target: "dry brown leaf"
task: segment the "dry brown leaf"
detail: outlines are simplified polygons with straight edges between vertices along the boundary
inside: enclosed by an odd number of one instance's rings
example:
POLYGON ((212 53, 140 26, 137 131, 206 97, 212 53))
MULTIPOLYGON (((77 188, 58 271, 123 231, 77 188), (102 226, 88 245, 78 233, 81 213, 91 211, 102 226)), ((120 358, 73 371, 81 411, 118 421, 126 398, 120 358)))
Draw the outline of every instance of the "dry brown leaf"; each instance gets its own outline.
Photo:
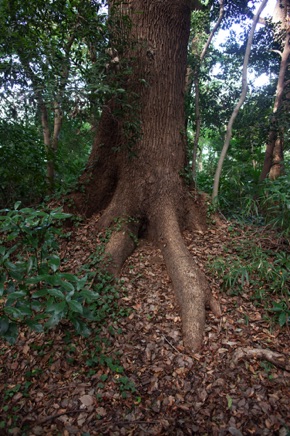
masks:
POLYGON ((83 405, 87 407, 93 405, 95 401, 95 398, 91 395, 84 395, 79 398, 79 399, 83 405))

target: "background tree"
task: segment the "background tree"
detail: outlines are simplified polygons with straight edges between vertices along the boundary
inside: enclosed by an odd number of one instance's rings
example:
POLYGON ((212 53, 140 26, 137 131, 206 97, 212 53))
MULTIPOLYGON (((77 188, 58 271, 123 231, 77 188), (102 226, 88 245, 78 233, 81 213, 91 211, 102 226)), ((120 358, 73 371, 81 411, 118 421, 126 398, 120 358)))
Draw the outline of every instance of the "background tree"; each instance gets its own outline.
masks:
POLYGON ((244 102, 246 97, 248 84, 247 81, 247 73, 251 47, 253 39, 256 26, 259 21, 260 15, 266 5, 268 0, 263 0, 253 20, 252 26, 249 35, 244 58, 242 77, 242 87, 241 94, 239 100, 234 109, 230 119, 227 126, 227 130, 224 143, 218 163, 214 179, 214 184, 212 196, 213 201, 217 198, 218 194, 219 185, 220 177, 224 160, 229 146, 232 135, 232 127, 238 113, 241 107, 244 102))
MULTIPOLYGON (((40 121, 43 140, 46 152, 47 168, 47 178, 49 190, 53 191, 56 174, 56 162, 61 130, 65 119, 71 115, 76 116, 83 109, 95 104, 96 92, 93 90, 100 86, 100 80, 91 81, 93 74, 93 68, 90 57, 90 52, 94 46, 95 58, 106 43, 106 32, 104 24, 104 15, 97 15, 100 8, 100 2, 86 2, 58 0, 49 3, 36 1, 23 3, 16 0, 1 2, 1 32, 0 36, 1 50, 1 76, 2 96, 13 117, 23 118, 24 112, 30 123, 35 115, 40 121)), ((105 58, 103 58, 103 70, 105 63, 105 58)))
POLYGON ((268 175, 270 179, 275 179, 283 173, 284 169, 284 160, 283 156, 285 123, 289 110, 289 103, 287 100, 287 95, 289 92, 290 86, 290 0, 277 0, 273 18, 274 23, 276 23, 275 34, 275 38, 279 45, 283 47, 282 51, 277 50, 281 57, 280 64, 280 69, 277 84, 275 100, 271 120, 267 143, 263 168, 261 173, 260 180, 264 180, 268 175))

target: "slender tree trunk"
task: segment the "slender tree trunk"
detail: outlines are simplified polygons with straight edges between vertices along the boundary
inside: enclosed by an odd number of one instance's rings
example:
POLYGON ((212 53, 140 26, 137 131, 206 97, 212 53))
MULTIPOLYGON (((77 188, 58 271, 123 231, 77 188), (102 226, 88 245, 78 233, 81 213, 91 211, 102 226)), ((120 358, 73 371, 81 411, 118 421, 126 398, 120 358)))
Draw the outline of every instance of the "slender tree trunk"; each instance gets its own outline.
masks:
POLYGON ((38 96, 38 104, 41 116, 41 122, 43 138, 44 143, 46 151, 48 157, 47 162, 47 181, 50 193, 52 193, 52 189, 54 182, 54 162, 51 155, 52 151, 51 150, 51 135, 50 131, 48 114, 46 105, 43 101, 41 96, 38 96))
POLYGON ((72 33, 68 40, 64 50, 64 56, 62 60, 62 71, 59 88, 56 91, 58 97, 53 103, 53 131, 51 128, 49 118, 49 106, 45 101, 41 90, 45 90, 45 84, 33 71, 30 65, 27 55, 23 50, 19 50, 18 55, 27 75, 31 81, 40 114, 43 138, 44 143, 47 155, 47 179, 48 189, 50 193, 53 193, 55 181, 55 158, 58 147, 59 137, 63 120, 63 113, 61 107, 61 102, 63 98, 69 75, 70 67, 70 53, 72 45, 75 40, 75 29, 72 29, 72 33))
POLYGON ((214 184, 212 196, 212 200, 214 201, 217 199, 218 195, 220 179, 224 160, 226 156, 231 139, 232 135, 232 130, 233 124, 240 109, 245 100, 247 92, 247 72, 250 53, 254 34, 257 23, 258 24, 261 12, 262 12, 266 5, 268 0, 263 0, 253 20, 252 25, 247 44, 244 58, 242 78, 242 89, 241 93, 240 98, 232 114, 228 124, 224 143, 217 167, 214 179, 214 184))
POLYGON ((280 0, 277 0, 275 12, 273 20, 281 23, 279 35, 282 29, 286 32, 283 50, 281 54, 281 58, 279 74, 277 83, 276 94, 270 126, 263 167, 260 177, 260 181, 263 181, 268 175, 270 179, 275 179, 281 175, 284 171, 283 158, 284 132, 283 126, 281 126, 280 117, 283 110, 283 97, 285 93, 287 82, 287 70, 289 69, 290 61, 290 27, 289 23, 290 15, 290 0, 284 0, 280 6, 280 0))
POLYGON ((197 154, 200 135, 201 126, 201 122, 200 101, 200 97, 199 76, 199 71, 194 78, 195 96, 195 132, 193 145, 192 164, 192 177, 195 185, 196 187, 196 176, 197 154))
POLYGON ((196 349, 201 345, 205 319, 205 307, 208 303, 218 315, 220 312, 219 306, 212 297, 205 276, 196 266, 184 243, 181 232, 184 226, 199 227, 204 220, 201 214, 202 207, 193 203, 179 174, 185 166, 185 132, 184 95, 191 7, 191 0, 132 0, 126 3, 110 2, 122 19, 126 13, 131 17, 131 39, 120 57, 120 64, 129 64, 133 72, 121 80, 125 91, 123 99, 119 96, 109 101, 104 108, 89 161, 81 180, 82 191, 72 194, 77 209, 89 216, 98 211, 102 211, 98 226, 102 228, 110 226, 118 218, 122 231, 114 230, 105 251, 105 257, 112 262, 107 268, 118 275, 123 263, 135 248, 135 238, 146 232, 146 236, 161 248, 169 274, 176 292, 182 315, 185 345, 191 349, 196 349))
MULTIPOLYGON (((215 34, 219 28, 223 18, 224 14, 224 0, 219 0, 220 8, 219 15, 218 19, 213 28, 204 46, 199 59, 198 66, 194 72, 190 74, 193 75, 193 80, 195 91, 195 133, 193 146, 192 167, 192 175, 194 183, 196 182, 196 175, 197 153, 198 147, 201 127, 201 123, 200 98, 200 82, 199 84, 200 68, 202 63, 207 53, 209 47, 215 34)), ((189 86, 188 84, 189 93, 192 87, 192 80, 189 86)))
MULTIPOLYGON (((50 193, 53 193, 54 189, 55 181, 55 159, 59 141, 59 136, 61 129, 63 120, 63 116, 61 108, 59 103, 56 100, 53 104, 54 110, 54 120, 53 118, 54 123, 52 137, 49 133, 49 143, 47 149, 48 158, 47 167, 47 175, 48 185, 50 193)), ((44 129, 44 140, 46 140, 45 133, 44 129)), ((46 146, 46 141, 45 144, 46 146)))

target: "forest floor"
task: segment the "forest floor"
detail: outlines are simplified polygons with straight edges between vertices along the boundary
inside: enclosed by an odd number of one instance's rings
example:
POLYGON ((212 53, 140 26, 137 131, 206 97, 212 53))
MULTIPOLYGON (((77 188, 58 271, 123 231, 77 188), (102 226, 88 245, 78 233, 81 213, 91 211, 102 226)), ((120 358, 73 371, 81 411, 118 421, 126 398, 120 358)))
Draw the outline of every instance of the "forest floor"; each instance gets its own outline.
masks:
MULTIPOLYGON (((221 303, 223 313, 220 319, 207 312, 206 328, 203 346, 199 353, 190 354, 183 348, 179 311, 160 251, 148 243, 142 242, 123 268, 119 302, 120 306, 128 309, 129 316, 118 316, 107 325, 103 325, 99 334, 85 338, 76 336, 70 326, 65 324, 44 334, 22 331, 16 344, 11 346, 1 341, 0 360, 0 435, 77 435, 81 436, 106 435, 276 435, 283 436, 290 435, 290 369, 287 361, 290 355, 290 326, 281 327, 274 323, 263 302, 252 297, 258 291, 252 287, 235 294, 222 290, 222 282, 213 275, 209 278, 211 287, 221 303), (275 354, 276 364, 269 362, 269 355, 258 358, 257 349, 280 353, 287 359, 280 364, 275 354)), ((210 256, 217 257, 227 256, 229 264, 238 241, 256 240, 258 244, 264 244, 268 236, 251 228, 230 230, 232 224, 225 220, 221 225, 210 227, 207 231, 184 235, 189 249, 200 268, 205 269, 210 256)), ((96 248, 97 239, 95 228, 97 217, 93 217, 74 229, 69 240, 62 244, 62 256, 67 259, 66 268, 75 271, 96 248)))

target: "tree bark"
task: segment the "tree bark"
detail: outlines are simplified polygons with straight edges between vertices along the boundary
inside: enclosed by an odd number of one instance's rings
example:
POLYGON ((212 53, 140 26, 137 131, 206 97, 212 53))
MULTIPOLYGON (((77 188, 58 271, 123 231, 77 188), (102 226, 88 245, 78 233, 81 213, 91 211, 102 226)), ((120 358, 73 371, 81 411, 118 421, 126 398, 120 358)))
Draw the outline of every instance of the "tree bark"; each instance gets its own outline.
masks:
MULTIPOLYGON (((215 34, 219 28, 224 16, 224 0, 219 0, 220 9, 218 19, 210 33, 208 38, 201 52, 197 67, 193 74, 195 79, 193 80, 195 91, 195 125, 196 129, 195 132, 193 145, 192 164, 192 178, 196 186, 196 177, 197 153, 198 147, 201 128, 201 114, 199 100, 200 102, 200 85, 199 81, 200 73, 200 68, 203 61, 207 53, 209 47, 215 34)), ((190 90, 191 90, 192 85, 191 83, 190 90)))
POLYGON ((260 177, 260 181, 264 180, 268 177, 273 180, 283 174, 284 168, 283 160, 284 130, 280 118, 283 111, 283 97, 285 94, 287 83, 287 71, 289 68, 290 46, 290 27, 289 23, 290 13, 290 0, 285 0, 280 4, 280 0, 277 0, 273 21, 280 23, 278 27, 280 29, 279 36, 283 30, 286 32, 284 42, 283 52, 281 54, 281 59, 275 99, 266 148, 264 162, 260 177))
POLYGON ((114 274, 118 274, 124 262, 134 249, 136 237, 144 233, 161 248, 169 274, 176 292, 182 315, 185 345, 193 351, 201 345, 205 319, 205 307, 207 302, 218 315, 221 310, 211 295, 205 276, 199 271, 185 245, 181 232, 186 225, 192 228, 200 225, 201 219, 180 175, 185 165, 185 133, 184 94, 191 7, 193 3, 189 0, 132 0, 124 4, 113 1, 111 7, 115 14, 120 14, 118 30, 124 25, 124 14, 128 14, 131 20, 130 38, 119 50, 120 65, 130 66, 132 73, 120 78, 125 93, 110 100, 104 108, 91 154, 85 171, 80 180, 82 189, 72 195, 76 208, 87 216, 102 211, 98 224, 99 228, 112 227, 112 235, 105 251, 105 260, 111 262, 108 267, 114 274), (191 220, 193 210, 196 214, 195 219, 191 220), (117 220, 119 225, 112 225, 117 220))

